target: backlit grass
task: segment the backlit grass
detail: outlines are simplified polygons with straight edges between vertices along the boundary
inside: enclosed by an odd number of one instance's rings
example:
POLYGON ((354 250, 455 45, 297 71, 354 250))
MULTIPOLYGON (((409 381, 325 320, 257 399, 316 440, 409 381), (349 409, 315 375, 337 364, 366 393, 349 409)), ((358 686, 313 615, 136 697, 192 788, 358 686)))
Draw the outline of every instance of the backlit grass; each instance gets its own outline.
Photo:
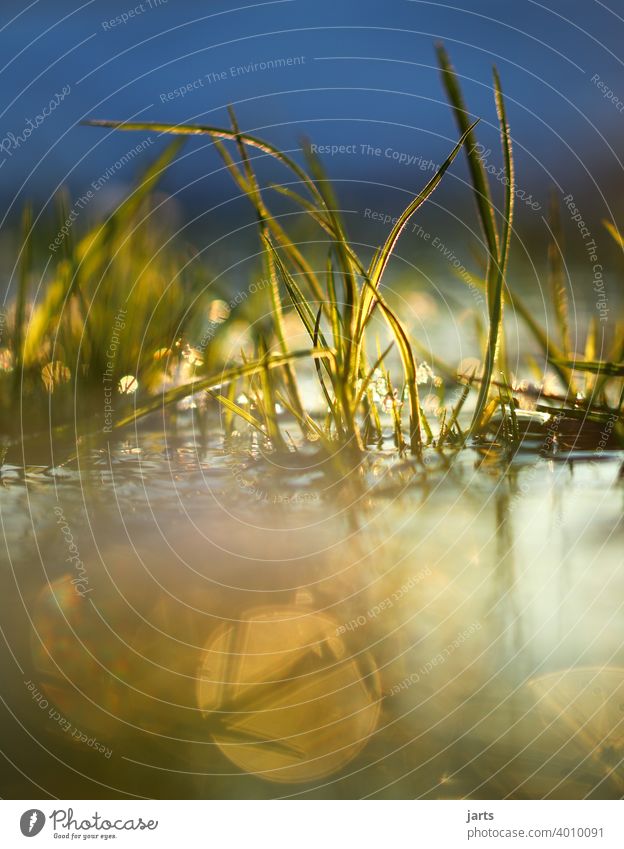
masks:
MULTIPOLYGON (((36 291, 32 291, 32 212, 24 210, 18 287, 0 374, 0 402, 7 432, 19 421, 20 431, 67 423, 78 412, 80 419, 100 414, 102 376, 109 373, 115 417, 111 429, 119 429, 158 409, 171 410, 191 396, 195 405, 220 404, 226 437, 237 427, 248 427, 274 451, 291 447, 293 421, 303 438, 331 448, 341 444, 361 453, 382 442, 389 426, 398 449, 420 456, 426 446, 457 448, 474 441, 514 448, 545 419, 518 413, 518 398, 531 392, 513 383, 507 366, 503 316, 505 307, 518 315, 559 380, 558 390, 531 399, 537 413, 558 414, 579 430, 610 421, 609 446, 621 440, 624 373, 621 331, 608 358, 597 358, 597 325, 591 323, 582 359, 572 352, 557 205, 551 209, 550 290, 557 331, 556 339, 546 334, 514 288, 508 274, 515 190, 513 150, 505 102, 498 71, 492 73, 505 176, 504 208, 498 213, 477 141, 477 125, 464 102, 459 80, 442 45, 437 48, 444 87, 458 128, 457 142, 433 177, 414 196, 370 260, 366 262, 349 239, 332 186, 319 160, 307 145, 302 166, 270 143, 242 131, 231 109, 229 127, 90 121, 95 126, 179 136, 209 136, 236 185, 255 213, 272 326, 255 327, 252 298, 230 316, 199 351, 188 345, 190 327, 200 336, 207 305, 214 296, 204 272, 168 236, 154 211, 152 191, 159 176, 177 153, 182 140, 177 138, 143 175, 126 201, 108 218, 76 241, 69 232, 36 291), (433 365, 461 389, 459 400, 430 422, 419 397, 422 347, 384 295, 383 281, 405 226, 434 192, 462 149, 466 155, 485 249, 484 273, 463 281, 485 292, 488 319, 479 371, 460 376, 434 352, 433 365), (326 244, 326 258, 322 272, 271 210, 276 199, 286 199, 317 228, 326 244), (220 339, 229 323, 242 317, 250 326, 252 349, 226 361, 220 354, 220 339), (303 366, 312 367, 323 404, 308 410, 297 372, 303 366), (267 156, 284 168, 284 181, 262 186, 255 168, 267 156), (307 337, 308 345, 292 350, 285 328, 294 313, 307 337), (111 366, 110 339, 121 309, 124 328, 111 366), (376 329, 382 318, 392 339, 382 348, 376 329)), ((611 235, 622 245, 620 233, 610 226, 611 235)))

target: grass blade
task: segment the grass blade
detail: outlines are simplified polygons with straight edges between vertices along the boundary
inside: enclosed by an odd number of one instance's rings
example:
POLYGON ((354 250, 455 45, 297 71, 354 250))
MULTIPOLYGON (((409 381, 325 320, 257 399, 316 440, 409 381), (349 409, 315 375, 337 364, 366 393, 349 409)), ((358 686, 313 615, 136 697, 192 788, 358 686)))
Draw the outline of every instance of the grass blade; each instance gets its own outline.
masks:
MULTIPOLYGON (((545 358, 555 369, 565 387, 570 386, 571 372, 562 364, 565 360, 564 354, 552 341, 535 319, 530 309, 518 294, 508 290, 509 305, 522 319, 530 330, 541 349, 545 358)), ((487 284, 479 278, 467 273, 458 277, 470 288, 474 287, 485 292, 487 284)))
POLYGON ((515 191, 515 178, 512 145, 500 80, 495 67, 493 71, 496 106, 500 125, 501 139, 506 174, 505 207, 502 238, 500 244, 500 253, 495 264, 495 283, 490 293, 489 306, 489 330, 483 378, 480 387, 475 411, 470 430, 471 436, 480 429, 482 417, 486 406, 492 377, 502 333, 502 326, 505 276, 512 228, 515 191))
POLYGON ((581 371, 585 371, 590 373, 604 375, 610 377, 624 377, 624 363, 601 361, 587 361, 565 360, 562 364, 575 370, 581 371))
POLYGON ((322 208, 324 207, 323 199, 314 183, 302 168, 289 157, 272 144, 246 133, 236 133, 235 131, 207 125, 190 125, 149 122, 127 122, 111 120, 88 120, 81 123, 88 126, 110 128, 122 131, 149 131, 167 134, 188 136, 197 135, 207 135, 213 138, 234 141, 240 138, 244 144, 255 148, 279 161, 299 178, 322 208))
POLYGON ((356 411, 360 404, 376 370, 379 368, 394 345, 394 341, 391 341, 384 351, 379 354, 376 360, 368 372, 365 378, 362 379, 361 385, 355 398, 354 405, 356 411))
POLYGON ((208 390, 208 394, 220 403, 225 408, 230 412, 240 417, 257 430, 264 436, 266 436, 266 432, 261 424, 253 415, 237 404, 230 398, 208 390))
MULTIPOLYGON (((357 364, 361 354, 363 333, 366 324, 370 316, 371 309, 376 301, 375 293, 379 287, 381 278, 398 240, 403 230, 412 216, 418 209, 431 195, 454 160, 472 129, 474 123, 461 137, 445 161, 425 187, 407 206, 393 227, 383 246, 376 253, 371 263, 368 275, 365 281, 371 285, 365 285, 360 301, 355 327, 354 338, 356 342, 355 349, 355 363, 357 364)), ((377 302, 382 303, 379 298, 377 302)))
POLYGON ((397 220, 384 244, 377 252, 370 266, 368 276, 373 287, 378 288, 381 278, 398 240, 403 230, 412 216, 418 209, 431 195, 439 184, 442 178, 454 160, 478 121, 475 121, 463 134, 445 161, 425 187, 409 204, 397 220))
POLYGON ((570 336, 568 310, 568 300, 565 279, 563 259, 563 234, 561 223, 559 206, 556 195, 553 193, 550 206, 550 232, 551 238, 548 249, 549 267, 549 286, 559 332, 560 344, 566 358, 572 350, 570 336))
POLYGON ((410 450, 415 454, 420 454, 422 450, 421 419, 421 413, 417 381, 417 368, 412 349, 405 331, 399 320, 392 310, 385 302, 378 291, 366 277, 365 285, 372 294, 373 299, 378 303, 396 339, 404 371, 406 386, 408 391, 410 423, 410 450))
POLYGON ((475 124, 470 125, 469 114, 464 101, 458 77, 442 44, 437 44, 436 49, 439 64, 442 74, 442 81, 452 108, 459 132, 466 135, 466 154, 481 224, 488 248, 488 251, 492 261, 497 261, 499 252, 498 235, 492 199, 488 180, 484 164, 477 151, 478 147, 476 136, 473 131, 475 124))
POLYGON ((207 377, 196 379, 178 386, 150 399, 141 406, 137 406, 133 412, 116 422, 114 426, 115 430, 126 426, 151 413, 164 408, 200 391, 214 391, 228 385, 234 380, 259 374, 265 369, 282 368, 286 363, 305 358, 333 359, 333 351, 321 349, 309 349, 292 352, 287 355, 272 355, 263 361, 258 359, 220 372, 207 377))

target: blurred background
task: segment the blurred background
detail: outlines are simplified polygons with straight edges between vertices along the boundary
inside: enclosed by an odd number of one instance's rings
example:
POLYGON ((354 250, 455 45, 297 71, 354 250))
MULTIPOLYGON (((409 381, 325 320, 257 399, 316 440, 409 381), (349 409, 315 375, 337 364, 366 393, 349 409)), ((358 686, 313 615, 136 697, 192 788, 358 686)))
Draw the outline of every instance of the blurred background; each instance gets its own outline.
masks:
MULTIPOLYGON (((3 1, 0 19, 2 62, 0 166, 4 239, 10 237, 22 201, 33 198, 43 221, 60 186, 68 186, 74 199, 99 180, 99 188, 79 212, 86 224, 118 201, 139 169, 164 143, 148 133, 118 134, 79 125, 87 117, 227 125, 227 104, 235 105, 242 129, 264 136, 298 158, 303 136, 322 146, 345 146, 322 157, 336 186, 352 237, 376 246, 389 228, 366 211, 396 216, 444 158, 458 137, 435 63, 434 44, 443 39, 462 79, 469 110, 482 119, 478 135, 493 171, 502 165, 491 81, 491 64, 498 65, 506 94, 517 165, 517 265, 545 257, 544 215, 553 189, 561 196, 571 195, 590 228, 605 244, 603 258, 613 257, 614 249, 602 230, 602 218, 618 219, 622 211, 621 131, 624 120, 624 71, 618 52, 624 30, 624 15, 598 0, 556 0, 545 5, 531 0, 503 3, 486 0, 457 0, 452 4, 422 0, 315 0, 275 0, 258 3, 195 2, 191 0, 3 1)), ((210 142, 192 138, 164 180, 163 189, 176 196, 171 209, 194 242, 214 245, 213 254, 238 252, 243 240, 254 238, 250 210, 242 205, 210 142)), ((464 159, 458 161, 420 218, 426 230, 456 233, 457 245, 470 245, 478 232, 464 159)), ((584 247, 573 225, 566 256, 582 259, 584 247)), ((423 249, 416 236, 401 246, 406 256, 423 249)))

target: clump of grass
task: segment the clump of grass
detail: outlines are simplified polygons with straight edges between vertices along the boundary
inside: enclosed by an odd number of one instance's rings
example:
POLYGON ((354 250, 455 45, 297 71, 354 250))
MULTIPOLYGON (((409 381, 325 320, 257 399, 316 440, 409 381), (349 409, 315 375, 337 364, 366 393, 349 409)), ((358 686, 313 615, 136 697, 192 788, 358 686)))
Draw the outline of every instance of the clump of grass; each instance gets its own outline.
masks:
MULTIPOLYGON (((479 148, 473 130, 469 135, 465 147, 476 205, 487 252, 485 279, 462 276, 464 282, 478 287, 486 293, 489 324, 482 377, 472 379, 480 387, 469 433, 478 439, 486 434, 496 411, 500 412, 497 432, 506 446, 515 449, 526 432, 531 432, 531 424, 520 434, 516 413, 519 398, 526 394, 521 385, 511 389, 505 361, 503 306, 506 298, 514 311, 525 323, 540 347, 546 361, 558 375, 564 395, 550 397, 546 394, 536 406, 536 412, 556 414, 558 423, 565 417, 578 424, 579 436, 582 427, 589 431, 595 423, 616 420, 613 435, 617 444, 624 444, 624 432, 621 422, 624 385, 616 386, 610 379, 619 377, 618 363, 624 356, 621 333, 615 335, 616 342, 606 359, 588 363, 570 356, 571 347, 567 296, 563 258, 563 236, 558 203, 554 197, 550 208, 549 289, 559 337, 558 344, 541 328, 522 299, 506 282, 512 228, 515 187, 515 173, 511 139, 499 75, 494 67, 494 93, 500 129, 505 173, 505 198, 501 226, 497 226, 497 215, 485 167, 477 152, 479 148), (574 372, 590 372, 601 377, 593 383, 586 380, 584 393, 579 392, 574 372), (491 392, 498 389, 498 398, 491 392), (616 402, 610 405, 609 396, 616 402)), ((470 120, 458 78, 443 46, 439 44, 437 51, 443 82, 459 131, 466 131, 470 120)), ((596 350, 598 329, 595 321, 590 324, 587 336, 586 351, 588 356, 596 350)), ((622 237, 610 222, 604 222, 614 238, 624 248, 622 237)))
MULTIPOLYGON (((158 409, 169 409, 190 396, 213 398, 221 407, 226 435, 234 434, 236 420, 277 451, 289 449, 295 444, 284 426, 284 410, 306 438, 333 450, 337 443, 360 454, 383 439, 378 400, 389 415, 395 446, 419 456, 429 443, 439 450, 463 447, 468 439, 484 440, 496 421, 503 444, 515 449, 526 431, 517 414, 518 399, 528 392, 513 384, 505 363, 504 303, 522 318, 560 380, 563 395, 538 394, 541 407, 577 421, 616 416, 615 434, 621 434, 623 348, 620 340, 608 359, 597 359, 597 328, 591 327, 583 360, 572 356, 560 226, 556 205, 551 209, 550 289, 558 330, 558 343, 549 338, 507 279, 513 221, 515 182, 512 142, 500 78, 494 67, 493 86, 505 173, 504 207, 499 214, 477 143, 476 124, 467 110, 458 78, 442 45, 436 48, 443 81, 460 138, 436 173, 412 199, 368 263, 349 240, 329 178, 309 145, 304 146, 305 167, 268 142, 242 131, 231 108, 229 127, 90 120, 90 125, 184 137, 198 135, 211 138, 229 174, 256 216, 264 279, 268 281, 272 326, 254 334, 253 350, 242 353, 239 361, 220 362, 211 343, 187 359, 187 369, 179 368, 193 311, 203 313, 198 298, 208 281, 188 271, 192 264, 173 252, 161 252, 162 233, 144 225, 151 189, 179 149, 178 138, 144 174, 130 197, 114 214, 75 243, 68 236, 42 299, 29 311, 31 212, 24 212, 22 259, 12 341, 12 388, 1 400, 73 392, 68 398, 98 393, 115 305, 129 304, 132 334, 124 338, 123 353, 115 363, 118 397, 122 375, 133 375, 141 389, 130 398, 117 397, 122 414, 114 422, 118 429, 158 409), (466 156, 486 252, 483 277, 463 275, 464 281, 485 291, 487 312, 481 372, 460 377, 436 355, 433 363, 446 378, 465 385, 456 404, 442 412, 435 434, 419 398, 420 348, 382 292, 384 277, 405 226, 433 193, 463 148, 466 156), (277 198, 286 199, 324 234, 327 255, 321 272, 270 209, 277 198), (303 363, 312 364, 326 412, 305 408, 297 371, 303 363), (283 183, 262 186, 256 168, 267 157, 285 169, 283 183), (291 349, 286 326, 294 313, 309 341, 306 348, 291 349), (392 341, 371 355, 376 318, 385 321, 392 341), (473 414, 465 428, 459 420, 471 390, 477 391, 473 414), (400 373, 391 374, 391 357, 398 357, 400 373), (584 394, 577 389, 579 371, 585 378, 584 394)), ((613 236, 622 244, 620 233, 609 224, 613 236)))
POLYGON ((176 140, 140 174, 128 197, 109 215, 76 237, 74 226, 68 226, 68 202, 62 192, 57 199, 57 213, 45 240, 50 243, 45 271, 38 280, 34 268, 35 236, 31 206, 25 208, 21 228, 21 250, 17 265, 17 294, 8 321, 8 345, 0 353, 0 407, 4 434, 35 432, 83 418, 103 418, 104 386, 115 413, 131 406, 131 396, 139 387, 139 395, 157 391, 183 363, 185 332, 196 318, 188 311, 188 303, 197 297, 199 307, 209 282, 187 248, 173 247, 165 216, 160 215, 153 192, 162 174, 180 149, 180 141, 176 140))
MULTIPOLYGON (((105 121, 89 122, 101 126, 112 126, 122 130, 146 130, 185 135, 198 134, 211 136, 231 175, 256 212, 266 272, 271 282, 274 332, 279 354, 273 355, 266 349, 252 367, 263 374, 278 366, 288 407, 306 434, 327 442, 337 441, 364 450, 368 442, 379 438, 377 422, 371 412, 374 405, 370 387, 371 377, 382 365, 389 350, 381 354, 371 369, 366 338, 373 314, 378 311, 388 324, 401 360, 404 395, 407 399, 408 417, 407 443, 414 454, 421 453, 423 442, 423 416, 418 393, 416 356, 403 324, 381 294, 382 279, 396 245, 408 221, 434 191, 473 129, 468 127, 438 171, 403 211, 383 244, 367 266, 349 242, 327 177, 310 148, 306 148, 307 171, 269 144, 240 131, 231 111, 231 129, 200 126, 119 123, 105 121), (259 184, 248 148, 277 159, 296 179, 297 191, 289 185, 268 187, 296 203, 329 237, 326 272, 323 277, 316 273, 270 211, 259 184), (290 353, 283 332, 283 315, 288 307, 295 310, 311 342, 310 354, 316 358, 316 373, 329 412, 322 427, 302 408, 292 364, 303 352, 290 353), (238 163, 223 145, 223 139, 234 143, 239 156, 238 163)), ((275 412, 277 384, 265 382, 261 394, 251 391, 264 409, 264 424, 256 422, 275 445, 280 440, 275 412)), ((215 378, 201 376, 186 388, 190 391, 210 387, 215 378)), ((403 446, 402 425, 395 408, 394 423, 398 445, 403 446)), ((239 380, 248 374, 249 364, 245 364, 229 378, 239 380)), ((160 400, 164 405, 179 397, 178 388, 160 400)), ((139 416, 154 408, 152 402, 135 412, 139 416)), ((234 412, 231 400, 225 405, 234 412)), ((217 379, 223 385, 223 376, 217 379)))

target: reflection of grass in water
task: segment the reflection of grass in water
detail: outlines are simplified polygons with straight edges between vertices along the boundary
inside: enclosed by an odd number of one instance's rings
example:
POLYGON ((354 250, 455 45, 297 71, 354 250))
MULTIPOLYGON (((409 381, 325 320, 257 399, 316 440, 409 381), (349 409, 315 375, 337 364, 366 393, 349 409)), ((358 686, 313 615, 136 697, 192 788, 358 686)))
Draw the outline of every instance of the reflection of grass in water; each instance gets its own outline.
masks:
POLYGON ((310 781, 333 773, 343 767, 361 751, 376 728, 381 702, 376 668, 367 653, 356 659, 351 657, 342 638, 336 635, 337 622, 327 615, 303 607, 285 605, 246 611, 240 623, 217 629, 207 644, 198 674, 197 697, 199 706, 206 713, 208 729, 225 755, 242 769, 273 781, 286 782, 310 781))
POLYGON ((464 445, 467 436, 481 437, 494 428, 497 443, 514 448, 525 436, 515 412, 523 387, 511 386, 502 321, 504 298, 527 326, 559 378, 560 392, 550 395, 538 391, 537 410, 563 410, 573 437, 595 429, 590 441, 596 443, 608 424, 607 448, 621 440, 623 350, 620 338, 605 357, 596 322, 591 323, 585 353, 580 359, 570 350, 568 309, 560 249, 560 225, 555 207, 551 215, 550 288, 559 339, 550 339, 518 295, 508 290, 507 273, 515 185, 512 147, 501 83, 494 69, 494 90, 506 176, 504 214, 497 213, 484 165, 456 75, 442 46, 437 49, 444 84, 461 137, 439 170, 400 215, 384 243, 366 265, 348 239, 331 185, 310 146, 305 147, 306 169, 267 142, 241 132, 231 110, 231 128, 99 121, 90 123, 126 130, 145 130, 182 136, 207 134, 212 140, 231 176, 256 213, 272 322, 256 329, 253 312, 246 317, 253 329, 251 349, 242 354, 242 362, 222 361, 218 354, 220 331, 209 336, 205 350, 192 350, 183 343, 203 291, 204 281, 180 252, 162 245, 166 235, 149 221, 148 197, 160 174, 178 151, 178 140, 147 170, 136 189, 111 217, 75 243, 68 232, 43 298, 28 312, 32 230, 30 211, 25 212, 18 293, 9 348, 4 359, 13 368, 1 376, 3 407, 41 408, 42 398, 54 394, 54 414, 61 421, 70 417, 75 394, 83 415, 101 406, 101 384, 117 309, 125 304, 125 332, 112 368, 117 428, 162 407, 173 406, 190 395, 206 393, 222 405, 226 435, 241 421, 276 449, 287 445, 282 423, 284 412, 297 422, 304 436, 325 446, 348 445, 361 450, 382 440, 382 410, 388 411, 396 445, 419 455, 425 442, 439 447, 464 445), (460 278, 486 292, 488 318, 481 371, 463 376, 435 356, 446 377, 467 387, 454 406, 444 410, 436 429, 429 421, 418 396, 421 368, 402 320, 381 293, 381 284, 398 241, 409 220, 432 194, 462 147, 466 153, 480 222, 487 250, 483 277, 460 278), (269 209, 268 194, 289 199, 327 238, 326 270, 319 273, 269 209), (327 412, 323 417, 306 408, 295 369, 299 360, 312 363, 327 412), (262 189, 255 168, 256 160, 269 158, 288 171, 290 182, 262 189), (393 342, 372 358, 369 350, 375 315, 384 319, 393 342), (292 351, 285 326, 293 313, 309 339, 309 348, 292 351), (472 386, 477 389, 476 408, 466 429, 460 423, 460 411, 472 386), (388 366, 390 354, 398 353, 402 372, 400 389, 388 366), (131 398, 118 379, 135 377, 137 391, 131 398), (580 396, 577 372, 585 377, 580 396), (379 383, 386 387, 379 404, 379 383))
MULTIPOLYGON (((308 606, 285 604, 244 610, 237 622, 208 630, 204 618, 187 616, 175 605, 175 621, 166 622, 167 603, 152 609, 150 627, 114 602, 109 604, 99 588, 97 605, 78 594, 65 574, 40 592, 33 612, 37 636, 32 638, 32 655, 37 684, 45 698, 75 726, 106 741, 118 740, 141 747, 140 735, 150 734, 149 746, 156 744, 172 756, 200 758, 205 769, 215 745, 238 767, 276 781, 307 781, 339 770, 361 752, 376 728, 381 708, 379 677, 372 655, 364 651, 353 657, 346 642, 336 634, 337 620, 308 606)), ((46 729, 57 734, 57 725, 46 725, 46 729)))

